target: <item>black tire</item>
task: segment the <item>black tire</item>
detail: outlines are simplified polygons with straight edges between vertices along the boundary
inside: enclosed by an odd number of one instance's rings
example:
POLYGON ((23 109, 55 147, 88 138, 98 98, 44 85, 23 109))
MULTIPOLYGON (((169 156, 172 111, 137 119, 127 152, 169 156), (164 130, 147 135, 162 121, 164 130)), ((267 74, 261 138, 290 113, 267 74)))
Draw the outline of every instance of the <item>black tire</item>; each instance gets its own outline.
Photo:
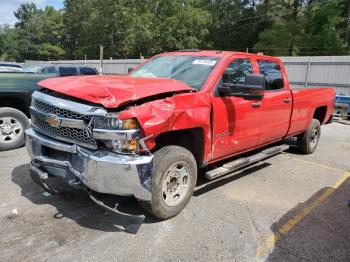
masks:
POLYGON ((305 154, 311 154, 316 150, 319 140, 321 133, 321 126, 319 120, 313 118, 308 129, 302 134, 297 137, 297 146, 299 151, 305 154))
POLYGON ((139 200, 142 207, 151 215, 161 220, 168 219, 177 215, 183 210, 191 198, 197 179, 197 166, 196 161, 192 153, 183 147, 177 146, 166 146, 155 152, 153 162, 152 194, 152 201, 148 202, 139 200), (164 181, 171 173, 169 170, 177 165, 182 165, 186 168, 188 175, 185 193, 179 197, 178 204, 171 206, 167 205, 164 198, 165 196, 162 188, 164 181))
MULTIPOLYGON (((25 140, 24 135, 24 130, 28 128, 29 128, 30 124, 28 119, 25 114, 18 110, 13 108, 3 107, 4 108, 0 108, 0 151, 9 150, 13 149, 18 148, 24 145, 25 140), (11 139, 10 136, 7 136, 8 133, 2 133, 6 130, 2 128, 4 125, 4 120, 5 118, 9 119, 9 118, 13 120, 18 122, 21 126, 21 130, 17 137, 11 139)), ((17 132, 19 129, 14 130, 17 132)))

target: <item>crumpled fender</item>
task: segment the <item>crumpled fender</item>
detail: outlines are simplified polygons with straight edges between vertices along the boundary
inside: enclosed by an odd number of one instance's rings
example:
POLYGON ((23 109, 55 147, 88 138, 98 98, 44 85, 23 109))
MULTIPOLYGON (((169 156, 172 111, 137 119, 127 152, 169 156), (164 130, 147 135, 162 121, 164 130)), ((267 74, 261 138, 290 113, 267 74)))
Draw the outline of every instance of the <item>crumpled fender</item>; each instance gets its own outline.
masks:
POLYGON ((203 139, 205 143, 204 152, 204 161, 208 161, 210 157, 211 134, 210 123, 211 100, 208 93, 202 93, 188 93, 176 95, 171 97, 153 101, 137 106, 128 109, 120 113, 119 118, 122 119, 135 118, 139 121, 141 128, 144 137, 149 137, 145 142, 148 149, 152 150, 155 146, 155 139, 161 134, 165 132, 179 130, 194 128, 202 128, 204 136, 203 139))

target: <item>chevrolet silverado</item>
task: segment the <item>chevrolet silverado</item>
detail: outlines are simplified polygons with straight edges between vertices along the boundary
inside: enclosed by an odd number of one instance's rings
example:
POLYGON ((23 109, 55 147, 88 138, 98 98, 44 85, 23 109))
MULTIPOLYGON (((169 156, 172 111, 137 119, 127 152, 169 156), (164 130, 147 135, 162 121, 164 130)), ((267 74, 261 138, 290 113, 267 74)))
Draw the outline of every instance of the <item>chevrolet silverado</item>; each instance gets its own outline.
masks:
POLYGON ((320 138, 321 126, 331 119, 336 90, 329 88, 313 88, 291 89, 283 64, 278 58, 245 53, 221 51, 184 50, 155 56, 131 71, 128 76, 90 76, 47 79, 40 82, 41 89, 33 94, 31 103, 32 127, 26 131, 26 146, 32 159, 30 174, 37 183, 51 193, 60 193, 64 188, 56 182, 59 177, 69 187, 84 189, 96 203, 109 208, 95 196, 99 193, 136 197, 146 211, 160 219, 168 219, 180 213, 189 201, 194 190, 199 172, 209 179, 214 179, 278 153, 288 148, 279 141, 292 137, 297 138, 297 147, 304 154, 314 153, 320 138), (249 151, 254 151, 253 155, 246 157, 237 157, 249 151))

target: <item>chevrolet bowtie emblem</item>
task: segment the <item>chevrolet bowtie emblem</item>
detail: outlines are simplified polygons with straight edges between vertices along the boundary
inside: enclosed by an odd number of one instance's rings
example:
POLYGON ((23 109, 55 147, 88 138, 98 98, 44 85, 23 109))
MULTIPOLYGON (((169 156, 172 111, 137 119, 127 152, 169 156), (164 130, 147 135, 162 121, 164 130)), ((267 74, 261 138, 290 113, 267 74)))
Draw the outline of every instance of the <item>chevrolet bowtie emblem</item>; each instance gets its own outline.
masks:
POLYGON ((50 126, 55 127, 56 127, 60 126, 61 122, 61 120, 57 117, 54 115, 49 115, 47 118, 47 122, 48 122, 50 126))

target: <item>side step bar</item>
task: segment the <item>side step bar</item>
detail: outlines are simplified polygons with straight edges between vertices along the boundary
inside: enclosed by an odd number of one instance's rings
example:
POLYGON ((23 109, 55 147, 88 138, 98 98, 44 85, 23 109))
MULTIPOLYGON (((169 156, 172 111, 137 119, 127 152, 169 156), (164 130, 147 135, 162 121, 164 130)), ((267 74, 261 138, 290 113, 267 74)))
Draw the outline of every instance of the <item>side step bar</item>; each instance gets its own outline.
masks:
POLYGON ((226 163, 222 166, 212 170, 208 171, 205 173, 205 177, 210 180, 212 180, 225 175, 228 173, 260 161, 267 158, 280 153, 288 149, 290 147, 287 145, 280 145, 282 146, 277 146, 266 149, 254 155, 248 157, 240 158, 230 162, 226 163))

